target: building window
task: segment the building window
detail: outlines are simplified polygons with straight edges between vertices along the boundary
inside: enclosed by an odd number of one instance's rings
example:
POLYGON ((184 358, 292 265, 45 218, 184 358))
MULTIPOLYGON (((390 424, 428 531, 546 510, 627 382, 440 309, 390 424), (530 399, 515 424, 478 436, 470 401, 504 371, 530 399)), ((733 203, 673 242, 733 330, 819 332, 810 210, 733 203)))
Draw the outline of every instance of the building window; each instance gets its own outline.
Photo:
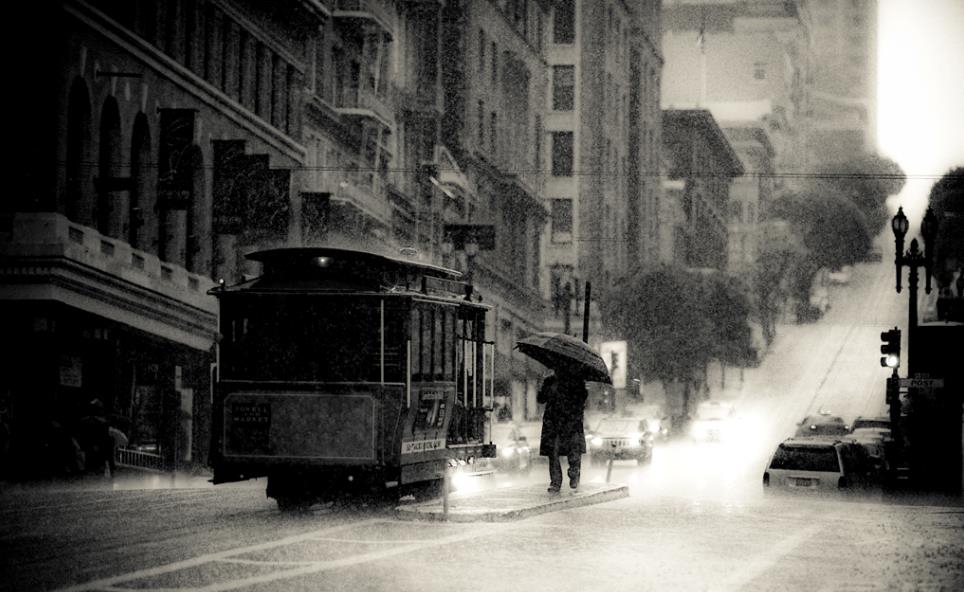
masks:
POLYGON ((484 101, 480 100, 479 99, 477 107, 477 136, 479 149, 484 149, 484 144, 485 106, 484 101))
POLYGON ((563 65, 559 66, 553 66, 553 93, 552 98, 553 110, 560 111, 571 111, 574 107, 574 66, 568 65, 563 65))
POLYGON ((754 62, 753 69, 753 79, 757 81, 762 81, 766 80, 767 76, 767 62, 754 62))
POLYGON ((491 81, 494 85, 497 81, 498 69, 498 59, 496 43, 492 42, 490 47, 491 51, 491 81))
POLYGON ((540 176, 543 172, 542 167, 542 121, 540 115, 535 115, 534 132, 534 161, 536 173, 540 176))
POLYGON ((559 44, 572 44, 575 40, 575 19, 574 0, 562 0, 556 3, 554 16, 553 37, 553 42, 559 44))
POLYGON ((490 142, 491 156, 496 157, 498 149, 497 142, 497 115, 494 111, 490 113, 490 142))
POLYGON ((554 243, 570 243, 572 240, 572 229, 573 225, 572 214, 572 199, 551 199, 551 241, 554 243))
POLYGON ((552 175, 567 177, 572 175, 573 159, 573 132, 552 132, 552 175))
POLYGON ((480 29, 479 32, 478 60, 478 68, 479 72, 483 72, 485 68, 485 63, 486 43, 484 30, 480 29))

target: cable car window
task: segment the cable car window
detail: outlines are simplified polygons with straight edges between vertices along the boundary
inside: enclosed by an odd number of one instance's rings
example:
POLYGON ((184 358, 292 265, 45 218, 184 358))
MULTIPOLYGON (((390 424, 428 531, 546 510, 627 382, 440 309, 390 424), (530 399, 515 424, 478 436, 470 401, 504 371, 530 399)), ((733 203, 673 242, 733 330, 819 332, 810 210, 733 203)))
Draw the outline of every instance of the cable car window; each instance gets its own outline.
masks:
POLYGON ((445 325, 444 330, 444 350, 443 354, 444 360, 444 379, 448 381, 455 380, 454 364, 455 346, 455 318, 454 311, 446 309, 445 312, 444 321, 445 325))
POLYGON ((230 338, 222 343, 222 365, 225 378, 257 380, 294 380, 340 382, 380 381, 380 298, 308 297, 259 295, 254 297, 223 300, 222 326, 230 327, 230 338))
POLYGON ((386 382, 405 382, 405 352, 404 348, 407 337, 405 333, 405 319, 408 314, 407 302, 403 303, 395 303, 390 299, 386 301, 385 309, 384 374, 386 382))
POLYGON ((445 344, 444 329, 443 325, 444 321, 445 311, 439 307, 434 312, 433 337, 433 380, 437 381, 441 381, 446 379, 444 371, 444 348, 445 344))
POLYGON ((433 312, 429 307, 419 306, 421 310, 421 322, 420 329, 421 333, 419 375, 419 379, 424 381, 431 380, 432 370, 432 346, 433 312))

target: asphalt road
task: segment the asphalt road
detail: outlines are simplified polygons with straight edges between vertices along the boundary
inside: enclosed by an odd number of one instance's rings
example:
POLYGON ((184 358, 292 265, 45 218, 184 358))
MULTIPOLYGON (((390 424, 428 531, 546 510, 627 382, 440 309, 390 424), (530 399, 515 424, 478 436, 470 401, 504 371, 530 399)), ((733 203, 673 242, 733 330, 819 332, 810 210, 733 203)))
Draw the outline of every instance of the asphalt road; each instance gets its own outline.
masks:
MULTIPOLYGON (((763 366, 745 372, 744 381, 731 395, 738 405, 741 427, 734 438, 722 443, 698 444, 682 440, 659 444, 648 467, 617 461, 610 479, 630 485, 630 498, 546 514, 508 523, 429 523, 397 520, 390 508, 375 506, 315 506, 308 514, 284 515, 264 495, 264 481, 215 487, 194 479, 171 489, 165 481, 6 487, 0 495, 0 588, 7 590, 378 590, 431 592, 469 590, 595 591, 626 590, 964 590, 964 507, 960 499, 865 497, 765 497, 760 482, 767 457, 803 415, 823 406, 847 418, 882 413, 884 370, 877 365, 879 332, 899 322, 902 301, 882 296, 881 282, 891 281, 882 268, 861 267, 849 286, 832 289, 832 311, 819 323, 784 328, 763 366)), ((584 481, 605 480, 606 467, 586 468, 584 481)), ((537 463, 526 482, 546 480, 545 466, 537 463)), ((498 476, 488 487, 515 485, 519 477, 498 476)))

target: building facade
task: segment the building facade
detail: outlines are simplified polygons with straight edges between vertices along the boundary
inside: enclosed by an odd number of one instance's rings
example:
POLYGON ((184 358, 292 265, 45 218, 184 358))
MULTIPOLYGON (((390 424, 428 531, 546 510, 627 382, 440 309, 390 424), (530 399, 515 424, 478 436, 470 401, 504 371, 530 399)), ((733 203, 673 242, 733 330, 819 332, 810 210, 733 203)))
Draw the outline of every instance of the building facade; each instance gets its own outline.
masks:
POLYGON ((731 124, 723 123, 723 132, 742 164, 745 174, 734 179, 731 184, 727 217, 728 249, 727 270, 742 277, 748 277, 755 265, 760 243, 760 223, 768 205, 773 198, 774 178, 774 150, 763 125, 751 123, 731 124))
POLYGON ((812 37, 811 53, 813 66, 810 77, 811 97, 809 116, 811 129, 809 140, 811 151, 820 162, 832 162, 851 157, 857 153, 874 153, 877 147, 876 127, 877 123, 877 0, 806 0, 805 5, 812 37))
POLYGON ((731 181, 745 172, 740 160, 710 112, 705 110, 664 110, 663 115, 663 140, 666 169, 666 199, 679 200, 673 207, 680 213, 669 244, 673 252, 664 258, 691 268, 706 268, 724 271, 727 267, 729 249, 727 223, 731 181))
POLYGON ((14 456, 24 463, 11 470, 42 471, 94 399, 145 455, 143 462, 168 468, 181 461, 204 462, 208 438, 210 371, 217 331, 215 303, 205 292, 220 278, 234 282, 248 272, 241 255, 252 247, 287 243, 294 224, 289 196, 305 157, 301 114, 311 43, 329 12, 317 2, 285 2, 268 10, 257 2, 115 2, 78 0, 21 6, 23 23, 42 23, 52 33, 27 39, 33 63, 18 65, 19 73, 39 91, 19 106, 22 120, 16 132, 23 148, 14 176, 17 190, 3 202, 3 231, 0 235, 4 339, 2 387, 13 435, 14 456))
MULTIPOLYGON (((758 122, 764 124, 775 150, 775 167, 779 173, 798 173, 808 171, 811 160, 808 150, 810 91, 808 83, 812 58, 806 7, 797 2, 770 1, 744 2, 737 0, 665 0, 663 14, 664 22, 663 49, 666 59, 662 99, 663 109, 707 109, 721 122, 758 122)), ((778 184, 793 178, 775 177, 778 184)))

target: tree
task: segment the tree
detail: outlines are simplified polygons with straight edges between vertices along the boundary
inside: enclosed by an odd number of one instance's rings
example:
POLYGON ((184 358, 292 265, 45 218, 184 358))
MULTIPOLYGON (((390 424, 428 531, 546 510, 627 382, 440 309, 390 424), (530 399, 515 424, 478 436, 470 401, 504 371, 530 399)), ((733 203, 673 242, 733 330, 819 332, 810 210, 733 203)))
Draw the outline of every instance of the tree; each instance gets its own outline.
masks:
POLYGON ((810 189, 815 192, 837 195, 853 202, 864 216, 871 235, 876 235, 888 221, 888 212, 886 208, 886 200, 888 196, 899 193, 907 178, 900 167, 893 160, 874 154, 865 154, 845 162, 824 165, 818 172, 818 176, 810 189))
MULTIPOLYGON (((780 314, 792 294, 791 287, 792 278, 798 275, 795 271, 800 268, 805 258, 806 252, 799 238, 789 232, 788 228, 779 237, 773 232, 766 233, 761 241, 754 269, 750 280, 756 314, 767 346, 771 345, 776 335, 776 325, 780 314)), ((772 228, 779 229, 781 225, 775 224, 772 228)))
POLYGON ((935 183, 930 192, 928 202, 939 222, 935 248, 935 260, 939 270, 937 277, 941 286, 947 285, 953 276, 954 270, 964 264, 964 167, 956 167, 946 173, 935 183))
POLYGON ((824 267, 834 269, 860 261, 870 248, 872 236, 865 216, 852 201, 831 193, 809 191, 802 193, 788 192, 778 197, 770 206, 769 217, 786 220, 802 237, 807 253, 806 258, 811 264, 813 272, 824 267))
POLYGON ((738 283, 717 273, 708 275, 672 267, 662 267, 651 271, 636 270, 601 298, 602 312, 609 329, 626 337, 632 352, 632 369, 667 384, 676 383, 683 386, 683 409, 688 408, 689 394, 703 382, 709 362, 714 359, 730 364, 743 365, 750 361, 752 347, 748 322, 750 304, 745 292, 738 283))

